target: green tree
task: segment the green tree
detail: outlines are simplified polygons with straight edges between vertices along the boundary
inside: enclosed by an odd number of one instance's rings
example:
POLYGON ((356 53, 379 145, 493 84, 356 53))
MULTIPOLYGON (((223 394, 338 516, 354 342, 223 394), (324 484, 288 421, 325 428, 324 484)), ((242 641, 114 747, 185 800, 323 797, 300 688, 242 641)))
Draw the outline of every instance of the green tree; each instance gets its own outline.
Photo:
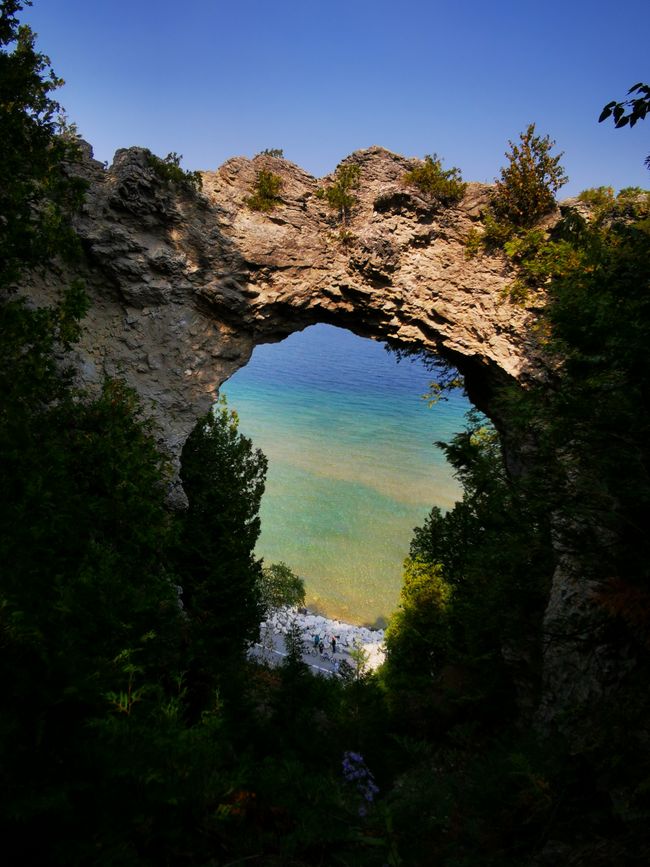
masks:
POLYGON ((648 423, 646 394, 650 381, 645 345, 650 338, 647 292, 650 285, 650 241, 647 198, 641 197, 640 212, 630 211, 624 199, 618 213, 611 208, 589 223, 572 214, 561 223, 547 248, 556 253, 543 320, 549 353, 560 362, 551 381, 521 400, 526 408, 523 423, 537 429, 544 462, 558 473, 539 480, 548 498, 553 497, 568 519, 561 524, 568 545, 581 551, 581 562, 590 562, 595 574, 623 577, 641 585, 649 583, 647 539, 638 522, 650 495, 647 479, 648 454, 646 433, 648 423), (564 455, 564 460, 553 460, 553 455, 564 455))
MULTIPOLYGON (((403 601, 387 632, 387 682, 399 697, 401 689, 410 693, 417 683, 423 691, 435 687, 446 668, 456 668, 468 684, 466 700, 476 704, 476 715, 490 715, 491 702, 510 707, 514 696, 513 675, 503 657, 503 647, 528 645, 540 639, 541 621, 553 568, 548 521, 540 497, 531 496, 530 488, 507 476, 497 431, 473 414, 466 430, 453 437, 450 443, 439 443, 463 486, 463 498, 447 514, 435 507, 422 527, 415 529, 404 579, 403 601)), ((528 673, 532 684, 538 673, 532 668, 528 673)), ((424 715, 436 716, 435 703, 424 715)))
POLYGON ((552 155, 551 151, 555 144, 548 135, 543 137, 535 134, 535 125, 531 123, 521 135, 519 145, 509 141, 510 151, 506 153, 508 164, 502 169, 485 219, 487 240, 500 244, 518 230, 531 228, 555 208, 555 194, 569 180, 560 162, 562 154, 552 155))
POLYGON ((283 561, 263 568, 260 581, 262 601, 268 613, 283 607, 303 606, 305 598, 305 588, 303 579, 296 575, 283 561))
POLYGON ((261 451, 254 449, 250 440, 239 432, 237 414, 230 411, 223 397, 210 413, 199 421, 187 440, 182 453, 181 477, 189 502, 189 508, 179 519, 181 528, 178 563, 183 594, 183 603, 191 625, 193 646, 198 660, 208 668, 219 664, 219 659, 240 656, 247 642, 256 637, 263 610, 260 590, 261 564, 253 554, 260 530, 259 508, 264 489, 267 461, 261 451))
POLYGON ((35 49, 35 35, 28 26, 19 24, 17 15, 26 4, 17 0, 4 0, 0 5, 0 215, 0 290, 16 282, 23 266, 33 267, 61 255, 71 255, 76 248, 76 237, 69 226, 69 213, 80 204, 85 186, 81 180, 71 178, 65 168, 79 153, 72 137, 55 135, 60 128, 60 106, 50 95, 63 83, 51 69, 49 59, 35 49))
MULTIPOLYGON (((47 856, 55 863, 66 863, 65 848, 93 850, 92 839, 107 812, 117 821, 116 806, 106 799, 104 768, 117 776, 126 769, 110 735, 98 739, 96 727, 111 716, 121 693, 127 696, 120 712, 127 713, 131 704, 161 694, 179 663, 181 624, 174 577, 167 558, 171 529, 164 503, 164 465, 148 425, 137 420, 138 406, 134 396, 119 383, 107 383, 98 399, 81 401, 59 385, 53 398, 24 408, 24 395, 11 395, 11 403, 4 402, 0 430, 2 500, 0 504, 0 554, 3 564, 0 582, 0 632, 3 644, 0 673, 12 699, 0 710, 0 786, 12 795, 0 807, 0 825, 8 852, 19 840, 21 852, 37 854, 47 838, 47 856), (80 835, 71 830, 79 821, 87 831, 80 835), (134 667, 130 675, 123 669, 126 658, 134 667)), ((162 758, 149 756, 143 779, 162 758)), ((153 726, 147 738, 155 739, 153 726)))
POLYGON ((447 612, 451 599, 451 587, 444 579, 442 566, 436 563, 428 562, 418 557, 408 557, 404 563, 403 580, 398 609, 392 617, 386 633, 386 643, 389 668, 399 672, 400 679, 413 674, 429 679, 438 674, 448 657, 449 626, 447 612))
POLYGON ((360 165, 353 163, 346 163, 337 167, 334 180, 328 187, 318 189, 316 193, 317 197, 325 200, 331 209, 337 211, 342 224, 346 226, 349 222, 352 212, 358 201, 354 191, 360 188, 360 165))
POLYGON ((34 51, 34 36, 15 17, 25 4, 8 0, 0 5, 0 339, 0 558, 0 674, 10 700, 0 706, 0 789, 0 830, 7 859, 49 864, 205 862, 211 855, 198 834, 188 848, 186 831, 208 803, 218 803, 229 783, 220 778, 222 736, 214 706, 204 706, 199 725, 187 725, 180 667, 183 626, 171 556, 174 524, 164 505, 168 468, 134 394, 120 382, 107 381, 98 396, 72 389, 72 374, 61 361, 79 336, 87 299, 76 280, 50 308, 34 308, 8 293, 24 271, 58 256, 71 260, 77 248, 68 213, 79 201, 83 186, 66 176, 75 138, 57 135, 56 105, 48 94, 59 84, 44 56, 34 51))

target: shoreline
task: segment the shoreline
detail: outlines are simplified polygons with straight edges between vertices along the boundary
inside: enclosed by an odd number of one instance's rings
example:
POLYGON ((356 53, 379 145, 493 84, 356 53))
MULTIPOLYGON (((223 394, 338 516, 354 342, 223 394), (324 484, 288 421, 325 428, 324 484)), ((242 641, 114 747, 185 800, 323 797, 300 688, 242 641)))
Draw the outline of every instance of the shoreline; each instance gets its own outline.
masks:
POLYGON ((336 663, 345 660, 350 661, 350 652, 360 646, 367 653, 366 670, 374 671, 384 662, 385 656, 384 642, 385 630, 353 625, 310 612, 308 608, 280 608, 260 624, 260 641, 254 645, 253 655, 263 658, 270 662, 279 662, 286 654, 286 650, 284 638, 290 625, 294 623, 298 625, 304 644, 303 660, 312 668, 330 675, 336 673, 336 663), (323 653, 319 651, 314 641, 314 636, 319 636, 323 643, 323 653), (331 637, 336 638, 336 650, 332 654, 331 637))

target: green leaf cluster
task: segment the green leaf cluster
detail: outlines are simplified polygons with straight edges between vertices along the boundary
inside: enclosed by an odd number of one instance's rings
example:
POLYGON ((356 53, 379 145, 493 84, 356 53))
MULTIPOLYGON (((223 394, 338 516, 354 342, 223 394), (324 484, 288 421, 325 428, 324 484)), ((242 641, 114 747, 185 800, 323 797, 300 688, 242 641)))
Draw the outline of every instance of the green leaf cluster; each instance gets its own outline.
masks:
MULTIPOLYGON (((631 129, 637 122, 645 118, 650 110, 650 85, 639 82, 628 89, 628 99, 618 102, 612 101, 605 105, 599 117, 599 123, 613 116, 615 128, 621 128, 628 125, 631 129)), ((644 160, 646 167, 650 169, 650 154, 644 160)))
POLYGON ((442 168, 442 160, 436 153, 432 155, 426 155, 422 164, 415 167, 403 175, 403 184, 414 186, 427 196, 445 206, 450 206, 459 202, 462 198, 467 185, 462 181, 461 171, 456 166, 446 170, 442 168))
POLYGON ((281 202, 280 194, 283 186, 283 182, 281 177, 269 170, 262 169, 256 172, 256 178, 251 191, 252 195, 244 199, 245 203, 251 210, 263 212, 269 212, 275 209, 281 202))
POLYGON ((629 98, 621 102, 610 101, 603 109, 599 117, 599 123, 612 116, 617 129, 628 125, 632 127, 640 120, 644 119, 650 110, 650 86, 640 82, 629 88, 628 93, 629 98), (634 98, 631 94, 637 94, 634 98))

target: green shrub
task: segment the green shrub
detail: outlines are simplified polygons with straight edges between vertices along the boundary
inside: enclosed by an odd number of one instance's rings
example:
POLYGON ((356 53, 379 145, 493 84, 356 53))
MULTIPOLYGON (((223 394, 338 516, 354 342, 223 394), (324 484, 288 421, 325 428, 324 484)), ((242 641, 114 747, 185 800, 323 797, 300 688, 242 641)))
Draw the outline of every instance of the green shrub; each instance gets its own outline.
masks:
POLYGON ((345 226, 349 220, 352 212, 358 201, 353 191, 360 188, 360 167, 356 164, 348 163, 337 168, 334 182, 329 187, 318 189, 316 193, 317 198, 325 199, 331 209, 338 211, 342 224, 345 226))
POLYGON ((252 190, 252 195, 244 199, 245 203, 251 210, 263 212, 269 212, 275 209, 281 201, 280 194, 283 184, 282 178, 278 175, 270 171, 261 169, 257 172, 255 181, 252 190))
POLYGON ((277 158, 284 158, 283 149, 279 148, 266 148, 259 152, 256 156, 269 156, 277 158))
POLYGON ((344 247, 353 247, 358 237, 354 233, 348 230, 343 228, 339 232, 337 236, 336 236, 339 243, 344 247))
POLYGON ((649 195, 649 191, 637 186, 629 186, 621 189, 618 194, 617 199, 624 199, 637 198, 643 195, 649 195))
POLYGON ((403 176, 403 183, 417 187, 421 192, 434 199, 441 204, 449 206, 454 204, 461 200, 464 194, 466 186, 462 179, 460 170, 456 167, 446 170, 442 169, 442 161, 435 153, 431 155, 426 155, 422 164, 415 167, 403 176))
POLYGON ((467 234, 464 240, 465 248, 465 257, 468 259, 472 259, 479 255, 483 246, 483 233, 479 231, 476 227, 472 227, 467 234))
POLYGON ((635 220, 647 220, 650 213, 650 192, 639 187, 628 187, 621 189, 616 199, 615 214, 635 220))
POLYGON ((599 186, 601 187, 587 189, 581 192, 578 196, 578 200, 596 208, 607 207, 613 204, 614 200, 614 191, 612 187, 599 186))
POLYGON ((622 188, 615 197, 612 187, 600 187, 585 190, 579 194, 578 199, 592 207, 597 218, 607 217, 626 217, 632 219, 640 219, 646 216, 650 210, 650 192, 636 186, 622 188))
POLYGON ((179 164, 183 156, 171 151, 165 158, 158 157, 152 153, 148 154, 147 159, 148 163, 158 176, 164 181, 181 187, 189 191, 199 192, 202 187, 202 178, 200 172, 183 170, 179 164))

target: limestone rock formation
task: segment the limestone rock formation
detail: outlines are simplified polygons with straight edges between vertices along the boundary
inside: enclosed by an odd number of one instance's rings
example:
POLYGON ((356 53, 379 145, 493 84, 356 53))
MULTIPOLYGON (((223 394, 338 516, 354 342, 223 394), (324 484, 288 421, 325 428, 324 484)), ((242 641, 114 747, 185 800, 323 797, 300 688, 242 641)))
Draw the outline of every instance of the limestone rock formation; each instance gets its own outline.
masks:
MULTIPOLYGON (((375 146, 346 158, 360 167, 359 203, 344 237, 336 215, 315 193, 322 183, 285 159, 269 156, 230 159, 215 172, 203 172, 203 193, 183 189, 159 177, 145 149, 119 150, 109 169, 94 161, 89 146, 80 170, 90 182, 86 203, 76 225, 85 250, 84 275, 91 302, 77 365, 86 386, 100 381, 104 374, 120 374, 140 393, 160 424, 164 444, 174 459, 195 420, 209 408, 221 383, 247 362, 256 343, 277 341, 317 321, 343 326, 363 336, 393 341, 403 347, 439 353, 465 373, 471 399, 489 414, 492 386, 505 378, 525 379, 539 369, 539 357, 531 328, 532 312, 510 303, 503 293, 512 277, 503 256, 467 257, 465 239, 486 203, 490 187, 470 182, 462 201, 454 208, 440 208, 401 180, 414 162, 375 146), (270 213, 253 212, 244 203, 262 167, 282 177, 281 203, 270 213)), ((31 294, 44 301, 65 277, 62 273, 31 288, 31 294)))

